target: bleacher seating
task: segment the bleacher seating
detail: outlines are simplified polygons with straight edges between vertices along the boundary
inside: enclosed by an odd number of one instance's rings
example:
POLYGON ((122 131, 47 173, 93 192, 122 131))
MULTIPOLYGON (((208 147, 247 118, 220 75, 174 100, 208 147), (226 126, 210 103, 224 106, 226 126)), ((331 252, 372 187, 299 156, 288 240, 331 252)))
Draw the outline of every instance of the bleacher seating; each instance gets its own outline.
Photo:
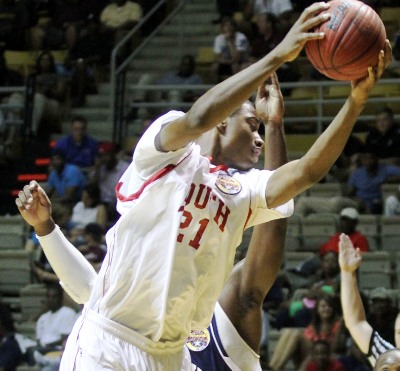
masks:
POLYGON ((332 235, 336 233, 337 229, 337 224, 338 220, 336 214, 320 213, 318 214, 311 214, 303 218, 302 222, 303 242, 303 249, 309 251, 315 252, 319 250, 320 246, 329 239, 332 235))
POLYGON ((23 249, 26 237, 27 237, 27 224, 19 214, 14 216, 0 216, 0 250, 8 250, 12 249, 19 250, 23 249))

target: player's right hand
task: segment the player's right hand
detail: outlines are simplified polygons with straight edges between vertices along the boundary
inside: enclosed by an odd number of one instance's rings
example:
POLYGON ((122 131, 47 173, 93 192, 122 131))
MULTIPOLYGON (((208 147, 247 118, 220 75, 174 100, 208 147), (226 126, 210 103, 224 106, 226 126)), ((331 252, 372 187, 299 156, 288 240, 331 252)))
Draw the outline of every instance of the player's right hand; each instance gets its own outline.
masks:
POLYGON ((280 44, 276 47, 275 52, 286 61, 293 61, 299 54, 305 45, 307 41, 321 39, 325 36, 324 33, 309 31, 320 24, 329 20, 331 16, 330 14, 325 12, 329 7, 329 3, 322 2, 318 2, 311 5, 304 10, 298 19, 291 28, 280 44))
POLYGON ((47 222, 51 220, 51 203, 47 195, 43 189, 36 181, 31 181, 29 185, 25 185, 21 191, 19 191, 18 196, 15 201, 19 211, 27 223, 34 227, 47 222))
POLYGON ((339 240, 339 264, 342 271, 349 272, 354 272, 360 265, 362 259, 360 249, 354 247, 350 239, 347 235, 342 233, 339 240))

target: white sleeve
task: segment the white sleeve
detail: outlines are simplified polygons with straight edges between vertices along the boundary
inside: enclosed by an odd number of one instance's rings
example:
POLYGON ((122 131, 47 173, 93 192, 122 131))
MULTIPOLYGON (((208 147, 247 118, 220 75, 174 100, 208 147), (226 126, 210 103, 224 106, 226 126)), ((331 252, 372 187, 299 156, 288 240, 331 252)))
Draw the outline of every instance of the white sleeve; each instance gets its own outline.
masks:
POLYGON ((73 300, 80 304, 84 304, 88 300, 97 275, 93 267, 86 259, 67 239, 60 230, 58 226, 49 234, 41 237, 37 236, 39 242, 42 247, 45 254, 54 271, 60 280, 60 283, 73 300))

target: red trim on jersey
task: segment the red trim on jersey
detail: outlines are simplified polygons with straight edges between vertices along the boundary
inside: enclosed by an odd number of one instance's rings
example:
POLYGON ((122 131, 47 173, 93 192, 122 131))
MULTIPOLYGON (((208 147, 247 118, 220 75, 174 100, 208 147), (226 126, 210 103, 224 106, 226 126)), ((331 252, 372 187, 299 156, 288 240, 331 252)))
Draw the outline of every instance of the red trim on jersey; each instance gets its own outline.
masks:
POLYGON ((246 221, 244 225, 244 229, 245 229, 250 218, 252 214, 252 210, 253 209, 249 208, 248 217, 247 215, 246 221))
MULTIPOLYGON (((228 168, 228 166, 224 165, 219 165, 217 166, 213 167, 215 168, 210 168, 210 173, 213 173, 217 171, 222 170, 226 172, 227 172, 228 168)), ((213 160, 211 156, 208 157, 208 158, 210 162, 211 163, 212 163, 212 159, 213 160)))
POLYGON ((149 179, 144 182, 138 191, 133 194, 129 196, 125 196, 123 195, 119 192, 123 184, 124 183, 120 182, 116 185, 115 189, 117 198, 122 202, 126 202, 138 199, 139 197, 147 186, 166 175, 187 158, 192 152, 191 150, 186 156, 175 165, 173 164, 169 164, 152 175, 149 179))
POLYGON ((122 202, 126 202, 131 201, 137 199, 148 185, 164 176, 174 169, 177 165, 170 164, 165 167, 161 169, 152 176, 142 184, 141 188, 138 191, 131 195, 126 197, 119 192, 123 184, 122 182, 119 182, 115 188, 117 198, 122 202))

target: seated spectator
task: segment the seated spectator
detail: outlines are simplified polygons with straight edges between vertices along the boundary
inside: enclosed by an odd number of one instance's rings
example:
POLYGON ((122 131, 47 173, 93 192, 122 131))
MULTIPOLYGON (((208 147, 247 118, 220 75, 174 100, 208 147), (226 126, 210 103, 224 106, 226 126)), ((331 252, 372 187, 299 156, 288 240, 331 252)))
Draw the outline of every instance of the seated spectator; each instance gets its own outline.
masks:
POLYGON ((78 247, 78 249, 90 263, 94 266, 96 270, 99 270, 106 254, 106 250, 104 230, 99 224, 95 223, 90 223, 85 226, 83 231, 84 243, 78 247))
POLYGON ((40 131, 41 136, 49 136, 50 133, 61 132, 61 109, 66 100, 68 89, 68 83, 66 79, 57 74, 54 58, 50 52, 46 51, 40 53, 36 61, 34 77, 35 90, 32 120, 32 131, 35 136, 40 131))
POLYGON ((272 370, 281 370, 290 358, 295 364, 297 370, 307 357, 315 341, 324 340, 328 342, 333 350, 338 346, 341 334, 341 323, 338 318, 336 304, 336 297, 325 294, 321 294, 314 308, 311 322, 304 330, 298 329, 287 329, 282 332, 270 362, 270 366, 272 370))
POLYGON ((219 82, 236 73, 241 70, 248 60, 249 42, 246 36, 242 33, 237 31, 237 27, 235 21, 229 18, 224 18, 221 22, 221 33, 214 38, 214 52, 216 64, 215 66, 217 81, 219 82))
POLYGON ((22 362, 23 356, 21 350, 17 341, 15 337, 15 328, 14 323, 10 309, 4 304, 0 302, 0 370, 8 371, 12 371, 16 370, 18 365, 22 362))
MULTIPOLYGON (((249 62, 253 63, 257 61, 274 49, 276 45, 278 45, 285 35, 280 33, 278 27, 277 19, 272 13, 263 13, 255 16, 256 22, 256 30, 254 35, 250 42, 250 53, 249 62)), ((280 82, 291 82, 298 81, 301 77, 299 73, 293 68, 293 64, 285 63, 276 72, 280 82)), ((283 94, 287 96, 291 92, 287 90, 283 90, 283 94)))
POLYGON ((86 11, 85 2, 66 0, 58 0, 51 2, 46 2, 48 18, 45 22, 38 23, 31 28, 31 46, 33 50, 41 50, 46 49, 50 50, 71 49, 74 45, 80 30, 83 26, 86 15, 86 11))
MULTIPOLYGON (((116 45, 139 21, 143 15, 143 11, 141 5, 136 2, 125 0, 111 0, 109 4, 103 9, 100 15, 100 21, 105 30, 109 32, 113 39, 113 44, 116 45)), ((131 47, 135 46, 135 41, 132 41, 131 47)), ((127 49, 124 53, 128 53, 132 50, 127 49)))
POLYGON ((300 369, 300 371, 345 371, 343 364, 339 360, 332 356, 331 348, 329 342, 325 340, 318 340, 313 343, 311 351, 309 358, 303 365, 300 369))
POLYGON ((80 168, 77 166, 66 162, 66 157, 64 153, 61 149, 56 149, 52 151, 50 166, 51 168, 46 186, 47 193, 53 201, 63 203, 67 205, 73 205, 80 200, 81 194, 86 182, 85 177, 80 168))
POLYGON ((36 339, 38 344, 37 347, 31 348, 28 353, 29 355, 29 364, 35 364, 35 352, 38 352, 44 355, 49 352, 62 350, 65 341, 70 333, 77 318, 77 313, 71 308, 63 305, 63 288, 58 284, 49 284, 47 291, 47 311, 41 315, 39 317, 36 323, 36 339))
POLYGON ((387 216, 395 216, 400 215, 400 185, 396 193, 390 195, 385 199, 384 204, 384 215, 387 216))
POLYGON ((392 344, 395 342, 394 334, 393 327, 394 329, 397 313, 397 309, 394 304, 390 295, 386 288, 382 287, 377 287, 371 291, 369 295, 370 301, 370 308, 369 313, 367 316, 367 320, 374 330, 378 332, 383 339, 392 344))
POLYGON ((365 143, 359 138, 355 135, 351 134, 342 153, 331 169, 328 174, 325 178, 327 182, 336 182, 343 183, 347 182, 349 176, 356 168, 360 166, 361 162, 361 154, 365 152, 365 143))
POLYGON ((293 11, 293 6, 290 0, 247 0, 244 7, 243 13, 245 20, 252 20, 256 16, 262 14, 268 13, 274 15, 278 21, 278 25, 279 33, 284 36, 287 32, 291 26, 291 15, 293 11))
MULTIPOLYGON (((17 130, 17 126, 14 121, 22 118, 22 114, 24 102, 24 95, 19 92, 9 93, 11 92, 0 93, 0 102, 3 104, 17 104, 21 106, 21 108, 7 108, 7 110, 3 108, 0 111, 0 157, 3 155, 7 155, 7 151, 11 150, 16 138, 16 133, 22 134, 21 130, 17 130)), ((24 85, 23 77, 17 72, 8 68, 6 62, 4 55, 4 51, 0 51, 0 87, 4 88, 9 87, 19 87, 24 85)))
POLYGON ((345 208, 340 212, 339 227, 338 232, 333 235, 328 241, 321 246, 319 252, 321 256, 325 254, 330 251, 338 254, 339 250, 339 242, 340 236, 343 232, 348 235, 355 246, 359 248, 363 252, 368 251, 369 247, 367 238, 358 231, 356 230, 359 218, 359 214, 357 210, 353 208, 345 208))
POLYGON ((348 190, 347 195, 359 203, 358 209, 370 214, 382 214, 383 210, 383 197, 381 187, 382 184, 387 183, 396 183, 400 182, 400 167, 384 163, 380 163, 379 159, 375 153, 367 152, 361 156, 362 165, 354 170, 350 175, 348 181, 348 190))
POLYGON ((83 239, 83 235, 86 225, 92 223, 96 223, 102 228, 106 228, 108 220, 107 219, 107 210, 105 205, 100 202, 100 190, 97 184, 92 183, 85 186, 82 192, 81 201, 77 202, 73 208, 72 212, 71 221, 72 228, 70 232, 70 240, 74 245, 78 245, 83 239))
POLYGON ((98 152, 98 141, 87 134, 87 121, 85 117, 81 116, 76 116, 72 118, 70 129, 71 128, 70 134, 67 135, 59 139, 56 144, 55 149, 61 149, 65 154, 67 163, 69 163, 80 167, 85 174, 91 170, 95 162, 98 152))
POLYGON ((107 209, 107 214, 109 222, 115 222, 119 215, 116 211, 116 198, 115 187, 118 183, 122 175, 129 166, 129 162, 126 161, 117 157, 118 146, 111 142, 100 143, 99 154, 96 160, 94 168, 89 174, 89 182, 91 183, 98 184, 100 191, 100 201, 105 204, 107 209))
MULTIPOLYGON (((177 85, 199 85, 203 84, 202 77, 195 72, 196 68, 196 62, 194 57, 190 54, 186 54, 181 57, 179 66, 177 70, 167 72, 159 77, 157 77, 149 73, 142 74, 137 83, 137 86, 150 85, 164 85, 168 86, 177 85)), ((161 101, 173 103, 177 109, 187 110, 185 106, 179 107, 180 102, 192 103, 205 92, 203 90, 195 89, 184 90, 171 88, 167 90, 156 90, 149 92, 144 90, 136 89, 133 98, 133 102, 140 102, 144 101, 159 102, 161 101)), ((142 107, 133 107, 131 111, 128 115, 128 120, 139 118, 143 120, 147 119, 155 115, 160 115, 160 108, 150 109, 142 107)))
POLYGON ((376 121, 374 126, 369 131, 365 140, 366 148, 368 151, 374 154, 380 159, 385 159, 393 161, 394 164, 400 164, 400 127, 394 120, 393 111, 387 107, 381 110, 376 116, 376 121))

